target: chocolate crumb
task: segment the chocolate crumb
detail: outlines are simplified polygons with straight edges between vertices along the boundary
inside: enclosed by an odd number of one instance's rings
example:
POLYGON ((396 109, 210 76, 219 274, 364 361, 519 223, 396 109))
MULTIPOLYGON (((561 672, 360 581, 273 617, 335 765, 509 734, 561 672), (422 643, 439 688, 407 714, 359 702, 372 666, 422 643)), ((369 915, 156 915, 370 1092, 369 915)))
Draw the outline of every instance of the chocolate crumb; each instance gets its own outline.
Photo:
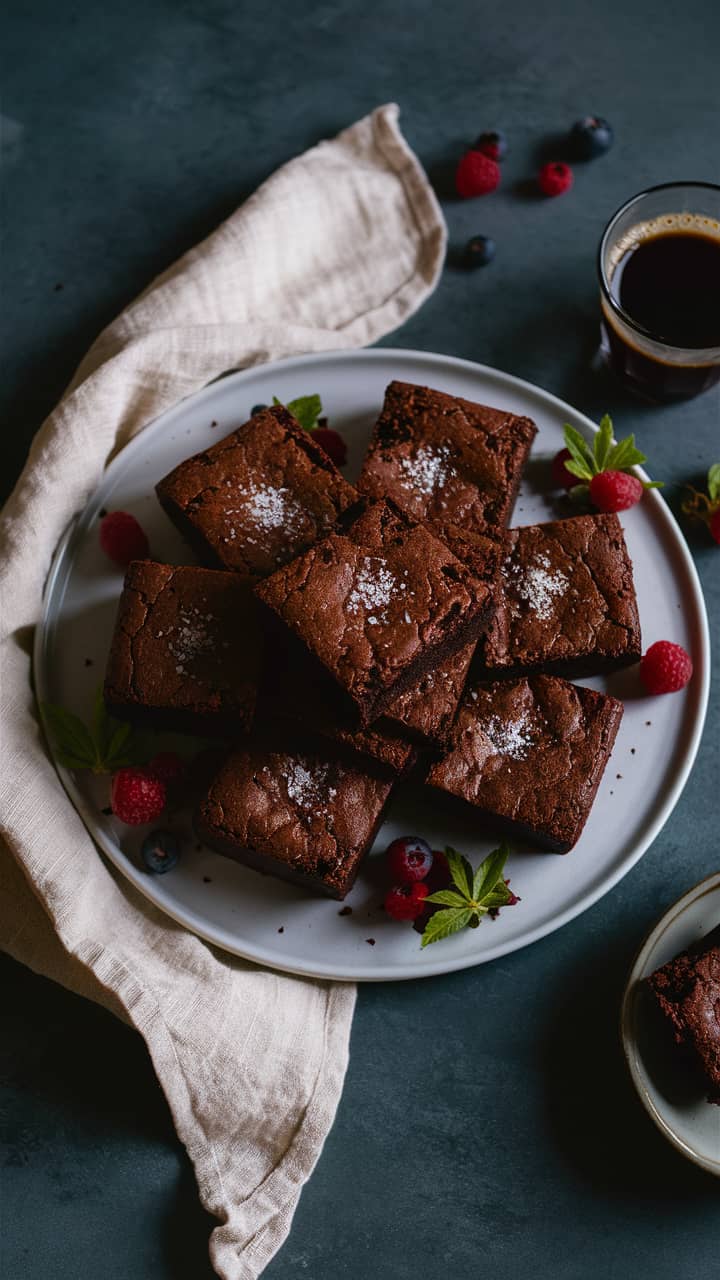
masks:
POLYGON ((203 883, 207 884, 212 883, 211 877, 207 876, 203 876, 203 883))
POLYGON ((99 510, 98 514, 98 518, 103 519, 108 513, 107 511, 104 507, 99 510))
POLYGON ((634 755, 636 753, 636 749, 634 747, 630 749, 630 753, 634 755))
POLYGON ((347 916, 352 914, 352 908, 347 905, 341 908, 337 913, 341 916, 347 916))
POLYGON ((616 779, 621 780, 623 775, 619 773, 616 774, 616 779))
POLYGON ((284 927, 282 926, 278 928, 277 932, 281 934, 284 932, 284 927))
POLYGON ((650 726, 652 722, 649 720, 648 720, 645 722, 646 726, 650 726))
POLYGON ((84 665, 85 667, 89 667, 93 666, 93 661, 90 657, 86 657, 84 661, 84 665))
POLYGON ((211 429, 212 428, 216 428, 218 426, 218 422, 216 420, 212 420, 210 424, 211 429))
POLYGON ((54 285, 54 292, 58 292, 63 290, 64 286, 63 282, 59 282, 54 285))
POLYGON ((112 814, 112 808, 110 807, 106 807, 101 810, 102 814, 106 816, 111 816, 112 814))
POLYGON ((368 945, 374 946, 376 941, 374 938, 368 938, 365 940, 368 945))
POLYGON ((614 795, 614 791, 611 789, 609 793, 611 796, 614 795))

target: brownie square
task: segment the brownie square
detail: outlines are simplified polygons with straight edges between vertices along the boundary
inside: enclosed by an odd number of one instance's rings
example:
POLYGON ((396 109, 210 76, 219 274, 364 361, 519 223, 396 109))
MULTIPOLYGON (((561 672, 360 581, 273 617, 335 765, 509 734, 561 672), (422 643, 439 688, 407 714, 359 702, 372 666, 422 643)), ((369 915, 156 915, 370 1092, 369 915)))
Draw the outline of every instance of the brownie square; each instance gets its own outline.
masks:
POLYGON ((123 719, 189 733, 231 735, 244 732, 252 721, 260 666, 261 640, 255 603, 250 587, 235 574, 195 567, 178 567, 147 561, 133 561, 128 568, 119 605, 104 687, 105 701, 111 713, 123 719))
POLYGON ((456 526, 471 535, 506 524, 513 507, 523 468, 537 429, 531 420, 427 388, 395 381, 387 387, 383 409, 374 430, 358 485, 362 493, 377 499, 388 497, 415 519, 430 523, 440 534, 449 526, 456 526))
POLYGON ((631 564, 618 516, 611 514, 583 516, 510 530, 507 534, 509 550, 499 578, 496 610, 485 641, 478 650, 489 678, 540 671, 575 676, 593 674, 638 662, 642 652, 640 626, 631 564))
POLYGON ((286 627, 334 680, 365 726, 382 713, 393 698, 476 638, 487 620, 492 603, 491 593, 428 529, 408 519, 387 504, 375 504, 354 521, 345 534, 333 534, 256 586, 256 594, 274 618, 286 627))
POLYGON ((576 844, 588 816, 615 739, 623 713, 622 704, 616 699, 552 676, 538 675, 525 679, 471 685, 466 691, 452 730, 448 753, 428 770, 426 783, 475 807, 479 815, 501 829, 558 852, 566 852, 576 844))
POLYGON ((323 537, 358 500, 357 492, 348 484, 323 450, 281 405, 260 412, 213 447, 182 462, 156 485, 157 497, 168 515, 205 564, 258 578, 266 576, 323 537))
POLYGON ((706 1080, 708 1089, 708 1101, 720 1104, 720 924, 699 943, 677 956, 650 976, 647 982, 672 1030, 677 1044, 685 1048, 689 1056, 700 1068, 706 1080))
POLYGON ((331 748, 321 753, 309 751, 275 751, 256 744, 231 755, 214 778, 195 815, 195 828, 200 839, 212 848, 251 867, 303 885, 337 899, 342 899, 353 885, 360 863, 373 843, 394 781, 372 765, 354 765, 336 755, 331 748))

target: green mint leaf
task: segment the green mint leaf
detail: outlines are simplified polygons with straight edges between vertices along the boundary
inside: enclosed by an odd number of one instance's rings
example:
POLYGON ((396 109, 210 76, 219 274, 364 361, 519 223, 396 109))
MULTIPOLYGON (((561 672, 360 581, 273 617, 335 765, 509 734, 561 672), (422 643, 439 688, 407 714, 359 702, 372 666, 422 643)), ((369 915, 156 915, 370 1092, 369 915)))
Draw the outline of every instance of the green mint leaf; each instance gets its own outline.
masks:
POLYGON ((459 931, 469 923, 474 913, 470 908, 446 908, 433 914, 426 925, 422 935, 421 948, 447 937, 459 931))
POLYGON ((605 414, 600 421, 599 428, 594 439, 594 454, 595 464, 598 472, 603 471, 607 465, 607 460, 613 446, 613 430, 612 421, 609 415, 605 414))
POLYGON ((720 499, 720 463, 715 463, 709 468, 707 479, 707 487, 710 500, 714 502, 720 499))
POLYGON ((500 907, 506 905, 512 896, 512 892, 506 884, 504 880, 500 880, 486 897, 484 903, 487 909, 500 907))
POLYGON ((567 423, 564 427, 564 434, 565 444, 575 462, 580 466, 585 468, 584 473, 581 478, 589 480, 596 472, 594 454, 580 432, 567 423))
POLYGON ((588 481, 593 478, 589 473, 586 466, 577 462, 573 459, 565 460, 565 466, 568 471, 582 481, 588 481))
POLYGON ((468 860, 450 847, 446 847, 445 852, 448 862, 453 882, 465 899, 469 901, 472 897, 473 871, 468 860))
POLYGON ((467 904, 467 898, 456 889, 441 889, 427 896, 424 900, 427 903, 438 904, 451 907, 465 907, 467 904))
POLYGON ((508 845, 504 841, 499 847, 488 855, 480 865, 475 873, 473 884, 472 897, 476 904, 483 905, 487 897, 502 879, 503 869, 509 853, 508 845))
POLYGON ((94 740, 84 723, 74 714, 59 706, 43 702, 40 706, 42 716, 55 753, 63 764, 72 759, 75 763, 66 767, 79 768, 93 768, 96 762, 96 752, 94 740))
POLYGON ((132 729, 129 723, 119 723, 110 721, 116 725, 102 758, 105 762, 106 769, 111 772, 120 767, 132 762, 128 757, 132 755, 132 751, 128 752, 128 747, 133 745, 130 743, 132 729))
POLYGON ((611 470, 625 471, 636 465, 644 463, 647 459, 645 455, 635 447, 632 434, 614 446, 607 458, 606 469, 611 470))
POLYGON ((644 490, 651 489, 655 489, 664 487, 664 482, 657 481, 655 482, 642 482, 642 486, 644 490))
MULTIPOLYGON (((322 412, 322 406, 321 397, 317 394, 299 397, 288 402, 285 406, 304 430, 311 432, 317 427, 319 418, 322 412)), ((283 403, 273 395, 273 403, 278 406, 283 403)))

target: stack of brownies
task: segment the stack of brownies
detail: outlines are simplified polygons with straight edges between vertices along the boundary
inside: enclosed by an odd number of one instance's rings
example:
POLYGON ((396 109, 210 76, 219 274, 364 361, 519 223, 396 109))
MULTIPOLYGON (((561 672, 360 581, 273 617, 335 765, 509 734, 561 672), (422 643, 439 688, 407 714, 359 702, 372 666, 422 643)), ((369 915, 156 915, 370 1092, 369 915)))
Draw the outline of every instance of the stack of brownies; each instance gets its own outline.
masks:
POLYGON ((205 843, 229 856, 340 899, 348 892, 377 831, 393 788, 411 769, 449 803, 474 806, 480 830, 500 830, 562 853, 576 843, 591 807, 623 714, 619 701, 561 678, 596 673, 635 662, 642 652, 632 570, 617 516, 597 515, 508 530, 507 525, 536 428, 530 420, 419 386, 394 382, 389 386, 357 486, 349 485, 317 443, 281 406, 265 409, 214 447, 183 462, 156 486, 161 505, 207 568, 134 561, 128 569, 106 676, 105 699, 112 714, 141 723, 226 739, 232 745, 196 812, 196 829, 205 843))

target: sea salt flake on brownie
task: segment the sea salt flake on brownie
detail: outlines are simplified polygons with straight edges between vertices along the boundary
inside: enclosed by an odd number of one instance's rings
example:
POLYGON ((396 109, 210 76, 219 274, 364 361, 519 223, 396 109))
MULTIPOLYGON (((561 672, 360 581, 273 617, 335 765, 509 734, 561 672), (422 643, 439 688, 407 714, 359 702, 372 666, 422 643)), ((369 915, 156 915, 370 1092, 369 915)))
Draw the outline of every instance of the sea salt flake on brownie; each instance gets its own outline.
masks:
POLYGON ((379 620, 374 614, 381 613, 389 605, 395 591, 404 588, 402 584, 398 584, 395 577, 382 558, 369 556, 362 559, 347 601, 347 610, 350 614, 357 615, 361 609, 367 613, 374 611, 367 618, 368 624, 377 625, 379 620))
POLYGON ((495 715, 482 724, 481 728, 498 754, 505 755, 517 760, 525 759, 537 735, 537 729, 532 726, 529 715, 524 710, 516 720, 505 720, 495 715))
POLYGON ((550 572, 550 559, 544 555, 538 555, 530 565, 521 569, 514 567, 517 578, 516 589, 518 596, 528 604, 541 620, 546 621, 552 616, 554 599, 565 594, 569 584, 567 576, 560 571, 550 572))
MULTIPOLYGON (((212 613, 202 614, 197 606, 187 608, 181 607, 178 614, 177 625, 169 632, 168 646, 173 656, 177 660, 176 671, 179 675, 186 672, 186 664, 190 663, 201 654, 206 652, 212 647, 214 638, 214 629, 211 625, 214 621, 212 613)), ((158 632, 158 637, 164 633, 158 632)))
POLYGON ((328 786, 328 767, 300 759, 291 763, 285 776, 288 798, 302 809, 315 809, 323 807, 336 796, 336 788, 328 786))
POLYGON ((447 463, 450 457, 450 449, 446 446, 440 446, 435 449, 422 444, 412 456, 400 459, 401 478, 400 483, 403 488, 430 496, 445 483, 449 470, 447 463))

